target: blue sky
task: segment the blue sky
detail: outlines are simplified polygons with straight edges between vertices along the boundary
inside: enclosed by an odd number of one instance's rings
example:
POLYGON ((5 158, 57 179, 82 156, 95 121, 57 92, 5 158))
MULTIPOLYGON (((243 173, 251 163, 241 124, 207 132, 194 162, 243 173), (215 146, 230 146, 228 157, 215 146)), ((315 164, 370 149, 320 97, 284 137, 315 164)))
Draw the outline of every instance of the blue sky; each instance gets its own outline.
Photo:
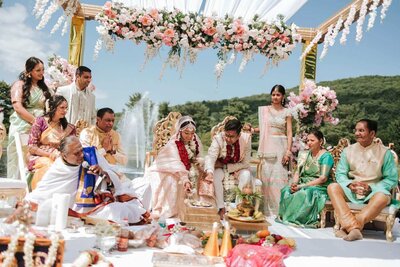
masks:
MULTIPOLYGON (((97 60, 93 62, 93 51, 98 35, 95 28, 99 23, 90 20, 86 25, 84 64, 92 69, 94 83, 96 87, 97 107, 110 107, 117 111, 122 110, 130 95, 136 92, 149 92, 149 97, 155 102, 167 101, 172 105, 191 101, 214 100, 251 95, 268 92, 273 85, 278 83, 290 88, 299 84, 301 45, 298 45, 290 58, 269 70, 263 77, 262 75, 266 60, 258 54, 242 73, 238 72, 240 60, 226 68, 221 80, 217 83, 214 73, 214 68, 216 61, 216 51, 211 50, 200 52, 197 62, 193 65, 187 64, 181 78, 177 71, 166 69, 162 79, 158 79, 168 50, 162 48, 161 57, 150 62, 141 70, 144 60, 144 48, 129 41, 118 41, 113 54, 102 49, 97 60)), ((358 44, 355 40, 355 25, 353 24, 346 45, 342 46, 337 40, 335 45, 329 49, 327 56, 317 62, 317 82, 366 75, 400 75, 400 41, 398 25, 400 25, 400 1, 393 1, 384 22, 380 24, 379 13, 374 27, 368 32, 364 32, 362 41, 358 44)), ((31 15, 35 0, 5 0, 0 11, 0 79, 10 83, 15 80, 19 72, 23 69, 25 60, 31 56, 36 56, 46 61, 48 56, 54 53, 66 58, 68 53, 68 34, 61 36, 60 31, 50 36, 50 31, 61 11, 56 12, 44 30, 38 31, 35 28, 39 21, 31 15)), ((288 22, 292 22, 301 27, 316 27, 351 1, 309 0, 288 22)), ((101 0, 80 0, 84 3, 99 4, 106 2, 101 0)), ((319 45, 319 54, 322 50, 322 45, 319 45)))

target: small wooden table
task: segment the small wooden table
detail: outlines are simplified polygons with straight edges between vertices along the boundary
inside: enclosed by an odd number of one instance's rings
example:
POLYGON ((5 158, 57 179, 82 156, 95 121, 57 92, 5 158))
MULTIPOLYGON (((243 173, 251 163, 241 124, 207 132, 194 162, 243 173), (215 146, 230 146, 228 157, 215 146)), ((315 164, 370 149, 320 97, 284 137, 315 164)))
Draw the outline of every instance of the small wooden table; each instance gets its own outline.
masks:
POLYGON ((235 220, 228 217, 226 219, 228 220, 232 227, 236 228, 236 230, 241 230, 252 231, 256 232, 256 231, 268 229, 268 226, 272 225, 267 221, 265 220, 261 222, 248 222, 235 220))

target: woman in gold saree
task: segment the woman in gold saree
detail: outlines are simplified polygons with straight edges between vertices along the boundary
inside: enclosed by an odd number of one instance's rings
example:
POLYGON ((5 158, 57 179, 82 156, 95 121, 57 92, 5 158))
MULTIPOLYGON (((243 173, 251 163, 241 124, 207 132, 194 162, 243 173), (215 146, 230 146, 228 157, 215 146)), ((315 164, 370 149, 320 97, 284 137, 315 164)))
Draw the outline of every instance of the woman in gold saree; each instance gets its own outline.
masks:
POLYGON ((49 111, 43 116, 36 118, 31 130, 28 143, 29 151, 29 155, 28 170, 35 172, 31 182, 31 186, 32 190, 35 189, 38 182, 50 166, 59 155, 58 147, 59 147, 61 140, 67 136, 76 134, 75 126, 68 123, 65 117, 68 107, 67 101, 63 96, 55 95, 49 100, 49 111))
POLYGON ((319 215, 323 208, 328 197, 327 192, 327 187, 330 182, 330 172, 334 163, 332 155, 322 147, 324 140, 323 135, 320 131, 314 130, 309 133, 307 137, 307 144, 310 151, 304 151, 298 155, 298 167, 294 176, 293 183, 289 186, 284 187, 281 191, 281 196, 279 208, 279 216, 276 220, 286 224, 292 224, 300 226, 313 228, 318 226, 319 215))
POLYGON ((44 113, 44 102, 51 97, 50 91, 44 81, 44 69, 43 62, 39 59, 35 57, 30 57, 25 64, 25 70, 19 76, 19 80, 14 83, 11 88, 11 99, 14 112, 11 114, 10 119, 9 138, 7 150, 7 177, 17 179, 18 177, 18 157, 17 157, 15 140, 14 136, 17 132, 21 134, 28 134, 35 119, 44 113))

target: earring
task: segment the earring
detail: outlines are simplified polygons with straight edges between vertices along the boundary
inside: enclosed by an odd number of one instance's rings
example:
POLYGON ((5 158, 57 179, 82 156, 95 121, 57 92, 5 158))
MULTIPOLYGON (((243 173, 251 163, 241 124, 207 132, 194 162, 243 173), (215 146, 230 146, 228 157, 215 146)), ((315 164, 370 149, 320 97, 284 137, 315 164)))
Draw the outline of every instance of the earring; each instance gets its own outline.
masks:
POLYGON ((27 74, 29 75, 26 77, 31 78, 31 74, 27 74))

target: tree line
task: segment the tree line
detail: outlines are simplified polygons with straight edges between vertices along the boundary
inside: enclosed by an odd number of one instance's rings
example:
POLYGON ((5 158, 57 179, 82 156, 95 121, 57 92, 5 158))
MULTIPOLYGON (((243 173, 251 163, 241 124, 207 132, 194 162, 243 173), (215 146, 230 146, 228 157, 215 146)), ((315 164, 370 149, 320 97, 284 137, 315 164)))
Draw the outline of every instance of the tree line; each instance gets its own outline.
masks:
MULTIPOLYGON (((384 144, 393 143, 398 154, 400 151, 400 118, 398 115, 398 107, 400 107, 400 76, 361 76, 361 77, 341 79, 332 81, 320 82, 319 85, 327 86, 336 91, 339 105, 334 115, 340 119, 339 125, 324 125, 320 128, 327 140, 328 145, 336 145, 340 138, 344 137, 349 138, 351 142, 355 142, 353 131, 356 121, 363 118, 370 118, 378 121, 378 131, 377 136, 381 138, 384 144)), ((170 111, 176 111, 186 115, 192 116, 198 125, 198 133, 202 140, 205 146, 209 146, 211 142, 210 137, 210 131, 212 127, 229 115, 233 115, 243 122, 249 122, 254 126, 258 126, 258 107, 271 104, 269 94, 259 94, 247 97, 226 99, 217 101, 208 101, 188 102, 184 104, 171 106, 168 102, 160 103, 159 110, 160 118, 165 117, 170 111)), ((298 87, 287 89, 287 96, 291 92, 298 94, 298 87)), ((256 135, 252 143, 255 150, 258 146, 258 138, 256 135)))

